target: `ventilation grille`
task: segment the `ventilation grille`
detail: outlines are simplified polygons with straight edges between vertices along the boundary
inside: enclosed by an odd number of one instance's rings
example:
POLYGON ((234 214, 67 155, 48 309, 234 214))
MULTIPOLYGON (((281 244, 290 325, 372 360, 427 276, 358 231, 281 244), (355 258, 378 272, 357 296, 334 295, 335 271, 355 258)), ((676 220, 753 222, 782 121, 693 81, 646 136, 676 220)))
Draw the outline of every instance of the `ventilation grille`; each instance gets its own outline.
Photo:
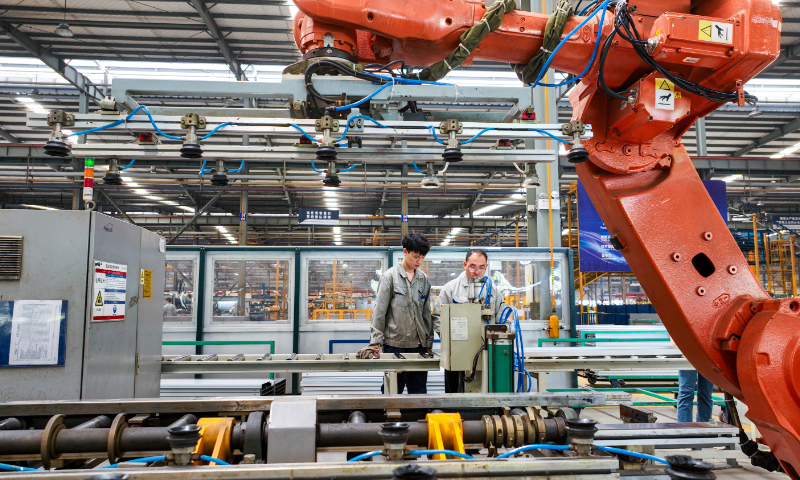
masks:
POLYGON ((0 236, 0 280, 19 280, 21 277, 22 261, 23 237, 19 236, 0 236))

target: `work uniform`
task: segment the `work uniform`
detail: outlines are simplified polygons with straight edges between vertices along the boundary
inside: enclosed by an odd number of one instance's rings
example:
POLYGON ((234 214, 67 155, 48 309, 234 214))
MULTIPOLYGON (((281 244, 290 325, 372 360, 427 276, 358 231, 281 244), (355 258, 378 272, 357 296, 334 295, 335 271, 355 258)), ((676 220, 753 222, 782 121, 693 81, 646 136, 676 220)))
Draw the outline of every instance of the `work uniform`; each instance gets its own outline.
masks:
MULTIPOLYGON (((375 307, 372 315, 370 344, 383 344, 383 351, 387 353, 425 353, 433 346, 434 332, 431 310, 430 295, 431 285, 427 275, 419 269, 415 271, 413 281, 409 281, 408 275, 401 263, 385 271, 380 277, 375 307)), ((410 394, 427 394, 427 372, 398 372, 398 393, 402 393, 406 384, 410 394)))
MULTIPOLYGON (((468 280, 464 271, 458 277, 445 284, 441 290, 435 305, 432 315, 434 326, 438 334, 440 330, 440 318, 442 305, 451 304, 459 304, 468 303, 468 280)), ((464 391, 463 384, 463 380, 464 372, 445 370, 445 393, 456 393, 464 391)), ((506 305, 503 301, 498 285, 493 285, 489 302, 492 313, 491 323, 498 323, 500 315, 506 305)), ((486 304, 486 297, 488 290, 488 283, 487 283, 480 293, 479 297, 482 304, 486 304)), ((485 281, 492 282, 491 277, 485 281)))

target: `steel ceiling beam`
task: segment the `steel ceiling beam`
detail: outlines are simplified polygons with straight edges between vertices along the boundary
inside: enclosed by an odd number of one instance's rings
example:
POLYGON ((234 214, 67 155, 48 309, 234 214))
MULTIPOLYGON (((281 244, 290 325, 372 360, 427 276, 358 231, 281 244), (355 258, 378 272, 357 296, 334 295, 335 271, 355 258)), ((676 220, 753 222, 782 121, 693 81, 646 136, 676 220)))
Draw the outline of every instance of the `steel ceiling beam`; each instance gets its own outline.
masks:
POLYGON ((10 19, 4 19, 4 21, 0 21, 0 31, 5 33, 31 54, 35 56, 83 93, 87 95, 89 99, 99 104, 104 97, 103 92, 97 87, 92 84, 91 81, 65 62, 62 58, 53 54, 46 48, 13 25, 10 19))
MULTIPOLYGON (((159 30, 176 30, 207 31, 208 27, 204 24, 199 23, 193 24, 161 23, 116 22, 89 20, 69 20, 70 26, 78 26, 111 29, 136 29, 159 30)), ((63 23, 63 19, 55 18, 34 18, 12 17, 1 17, 4 23, 11 24, 40 25, 56 25, 63 23)), ((219 27, 218 30, 222 32, 234 32, 271 33, 284 34, 290 33, 288 29, 268 28, 226 27, 219 27)))
MULTIPOLYGON (((778 58, 774 61, 765 69, 758 76, 763 76, 771 71, 776 68, 780 66, 789 60, 800 58, 800 44, 796 44, 787 47, 782 50, 778 58)), ((785 21, 788 19, 784 19, 784 23, 785 21)))
POLYGON ((800 130, 800 116, 792 121, 781 126, 775 129, 771 132, 750 142, 744 147, 736 151, 732 156, 736 157, 742 156, 774 140, 778 139, 795 131, 800 130))
POLYGON ((0 137, 1 137, 11 143, 21 143, 21 141, 1 127, 0 128, 0 137))
POLYGON ((205 4, 203 0, 190 0, 191 4, 199 14, 207 28, 209 34, 213 37, 217 44, 229 67, 239 81, 247 80, 246 76, 243 71, 241 65, 234 54, 208 8, 205 4))
MULTIPOLYGON (((177 12, 154 10, 126 10, 70 8, 68 13, 76 15, 102 15, 148 17, 187 18, 198 18, 200 14, 195 11, 189 12, 177 12)), ((293 21, 293 18, 280 15, 226 14, 215 14, 215 18, 222 19, 243 19, 266 20, 293 21)), ((29 6, 24 4, 13 7, 13 11, 24 11, 42 13, 51 13, 63 16, 64 8, 50 7, 29 6)))

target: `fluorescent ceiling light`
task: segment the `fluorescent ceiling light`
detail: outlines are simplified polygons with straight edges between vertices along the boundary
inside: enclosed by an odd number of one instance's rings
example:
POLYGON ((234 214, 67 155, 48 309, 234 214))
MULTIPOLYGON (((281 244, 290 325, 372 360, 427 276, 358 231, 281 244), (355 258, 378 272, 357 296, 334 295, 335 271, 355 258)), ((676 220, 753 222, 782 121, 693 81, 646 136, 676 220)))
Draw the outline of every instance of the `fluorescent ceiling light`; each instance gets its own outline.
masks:
POLYGON ((34 100, 28 97, 16 97, 16 99, 18 102, 27 103, 35 103, 34 100))
POLYGON ((38 205, 27 204, 23 204, 23 206, 30 208, 38 209, 43 210, 59 210, 56 208, 38 205))
POLYGON ((177 208, 184 210, 191 213, 194 213, 195 211, 194 207, 182 206, 177 206, 177 208))
POLYGON ((742 180, 742 175, 736 174, 737 175, 733 175, 726 177, 723 178, 722 181, 727 182, 742 180))
POLYGON ((333 230, 334 234, 338 235, 341 234, 341 228, 339 227, 334 227, 333 230))

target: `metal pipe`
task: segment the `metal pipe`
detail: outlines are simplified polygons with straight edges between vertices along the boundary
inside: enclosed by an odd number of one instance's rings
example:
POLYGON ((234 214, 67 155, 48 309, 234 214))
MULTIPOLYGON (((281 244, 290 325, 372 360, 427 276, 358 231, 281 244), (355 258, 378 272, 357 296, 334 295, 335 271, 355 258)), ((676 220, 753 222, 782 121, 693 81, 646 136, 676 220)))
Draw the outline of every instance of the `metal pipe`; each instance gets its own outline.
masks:
POLYGON ((168 426, 167 428, 179 427, 187 425, 196 424, 197 422, 197 417, 192 414, 186 414, 179 419, 168 426))
POLYGON ((366 417, 363 412, 357 411, 353 411, 350 415, 348 419, 348 423, 355 424, 360 424, 367 423, 367 421, 366 417))
MULTIPOLYGON (((339 446, 343 447, 358 446, 382 446, 383 442, 379 434, 381 427, 380 423, 338 423, 336 424, 319 424, 317 431, 317 446, 321 448, 339 446)), ((484 444, 486 435, 486 429, 482 420, 463 421, 464 433, 464 444, 484 444)), ((407 444, 424 446, 428 445, 428 427, 427 422, 417 422, 409 424, 410 434, 407 444)))
POLYGON ((0 430, 19 430, 23 429, 24 425, 22 421, 16 418, 8 418, 0 421, 0 430))
POLYGON ((72 430, 76 430, 96 428, 110 428, 111 424, 111 420, 108 416, 100 415, 90 420, 80 424, 72 428, 72 430))

